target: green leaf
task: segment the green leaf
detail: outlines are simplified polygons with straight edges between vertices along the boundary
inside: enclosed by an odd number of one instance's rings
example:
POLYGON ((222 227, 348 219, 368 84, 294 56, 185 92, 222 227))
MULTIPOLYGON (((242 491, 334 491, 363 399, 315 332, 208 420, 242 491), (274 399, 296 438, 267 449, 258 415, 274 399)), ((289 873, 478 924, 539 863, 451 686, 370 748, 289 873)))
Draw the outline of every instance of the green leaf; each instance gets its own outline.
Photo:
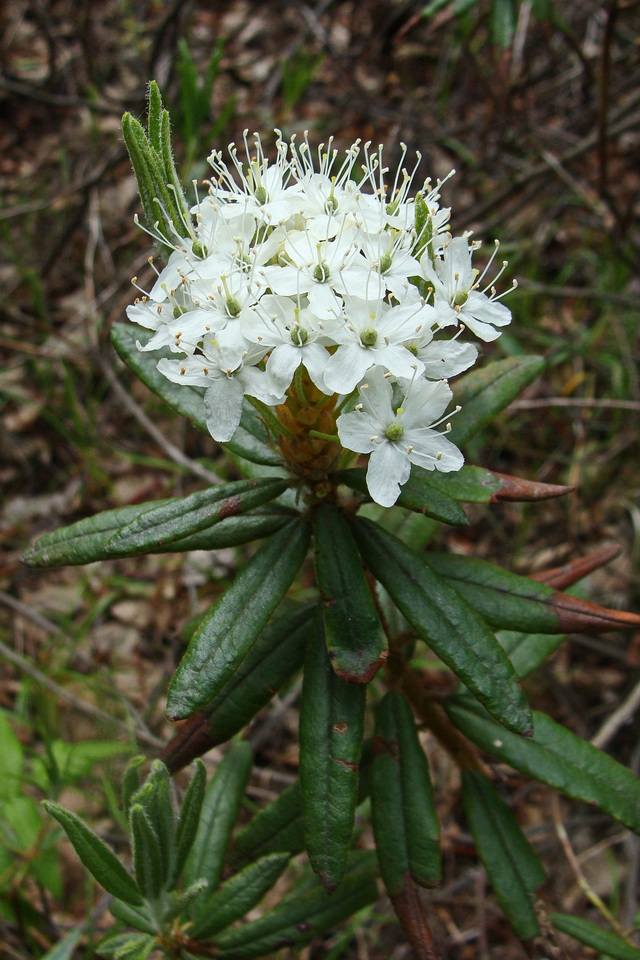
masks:
POLYGON ((291 615, 272 620, 259 635, 243 659, 239 660, 233 673, 208 704, 205 709, 208 716, 207 728, 213 745, 225 742, 246 726, 289 678, 302 667, 313 607, 305 607, 291 615))
POLYGON ((190 930, 190 936, 197 940, 209 939, 241 918, 257 905, 272 887, 287 865, 289 858, 289 853, 276 853, 262 858, 228 879, 212 896, 198 903, 193 926, 190 930))
POLYGON ((245 727, 268 702, 293 673, 302 667, 307 637, 315 605, 299 609, 293 614, 272 619, 258 637, 243 659, 239 660, 234 672, 204 709, 194 714, 181 725, 162 752, 162 758, 173 773, 215 745, 229 740, 245 727))
POLYGON ((138 755, 131 758, 125 769, 123 776, 121 789, 122 793, 123 808, 126 818, 128 816, 133 796, 140 788, 140 783, 139 772, 142 766, 147 762, 147 758, 142 755, 138 755))
POLYGON ((489 18, 490 39, 504 51, 511 45, 517 24, 518 14, 518 4, 513 0, 492 0, 489 18))
POLYGON ((132 805, 138 804, 142 807, 157 838, 159 844, 164 878, 161 886, 169 888, 168 884, 175 871, 176 848, 175 825, 171 795, 171 779, 166 766, 160 759, 152 760, 150 772, 144 784, 132 799, 132 805))
POLYGON ((487 561, 458 555, 429 553, 429 562, 478 612, 491 625, 523 632, 555 633, 585 631, 590 632, 640 626, 640 616, 624 611, 609 610, 570 594, 559 592, 547 584, 515 574, 487 561))
POLYGON ((61 824, 81 861, 107 892, 131 905, 137 906, 143 904, 143 899, 135 882, 111 850, 90 829, 78 816, 49 801, 43 801, 44 808, 61 824))
MULTIPOLYGON (((423 514, 436 520, 455 525, 468 525, 469 521, 465 512, 454 499, 429 483, 428 471, 413 466, 408 482, 402 486, 396 505, 423 514)), ((368 496, 368 489, 366 481, 366 470, 362 468, 353 468, 336 473, 337 478, 351 488, 368 496)))
POLYGON ((496 564, 481 559, 453 554, 429 553, 429 564, 458 591, 490 625, 524 632, 557 633, 559 625, 558 619, 550 600, 558 593, 546 585, 508 571, 496 564))
POLYGON ((276 907, 261 918, 225 932, 216 939, 218 960, 250 960, 254 958, 267 956, 286 945, 303 944, 340 923, 377 898, 375 879, 375 856, 372 851, 355 851, 343 881, 336 891, 328 896, 317 881, 305 889, 297 888, 276 907))
POLYGON ((201 760, 197 759, 194 764, 195 769, 181 805, 176 830, 176 848, 175 867, 169 886, 170 890, 175 886, 190 852, 197 834, 206 788, 206 772, 205 767, 201 760))
POLYGON ((171 719, 181 719, 207 706, 233 675, 252 647, 272 614, 287 591, 306 556, 310 537, 310 527, 304 520, 291 522, 264 543, 207 615, 194 635, 173 679, 168 692, 167 711, 171 719))
POLYGON ((381 702, 377 714, 371 775, 372 821, 380 869, 387 891, 391 897, 397 896, 403 889, 408 874, 420 886, 434 886, 440 882, 441 872, 439 837, 439 825, 426 756, 420 744, 411 711, 403 695, 398 691, 391 690, 381 702))
POLYGON ((510 659, 518 676, 523 680, 538 668, 561 644, 565 638, 563 634, 527 634, 509 631, 499 631, 496 636, 510 659))
POLYGON ((0 713, 0 741, 2 748, 0 752, 0 801, 4 801, 17 796, 22 791, 21 782, 24 760, 24 751, 22 745, 17 737, 9 720, 4 713, 0 713))
POLYGON ((518 684, 512 665, 491 631, 469 603, 442 579, 424 558, 415 554, 402 543, 375 524, 355 517, 352 524, 352 532, 366 564, 385 589, 415 631, 456 674, 473 693, 506 727, 525 734, 531 731, 531 714, 518 684))
POLYGON ((255 815, 249 824, 237 836, 229 856, 229 863, 235 869, 262 856, 273 853, 286 852, 293 856, 304 849, 304 833, 300 784, 297 779, 293 784, 282 793, 277 799, 255 815))
MULTIPOLYGON (((112 542, 113 537, 121 529, 143 514, 171 503, 180 503, 179 498, 108 510, 43 536, 24 555, 23 560, 31 567, 45 567, 81 564, 129 555, 129 548, 118 549, 112 542)), ((280 529, 291 518, 298 516, 298 512, 277 504, 255 507, 251 513, 228 517, 207 528, 169 543, 157 544, 146 552, 163 553, 196 550, 213 550, 249 542, 266 536, 280 529)))
POLYGON ((331 891, 340 883, 347 865, 353 830, 358 791, 358 774, 362 744, 366 686, 346 683, 334 672, 326 649, 321 610, 316 615, 316 636, 311 637, 307 647, 300 716, 300 774, 306 846, 312 867, 319 875, 326 890, 331 891))
POLYGON ((169 904, 164 911, 162 915, 162 924, 165 926, 186 912, 195 900, 199 899, 208 888, 208 882, 204 879, 200 879, 195 881, 180 893, 174 893, 169 904))
POLYGON ((628 769, 606 754, 584 741, 542 713, 534 712, 534 735, 530 738, 518 737, 501 727, 468 695, 456 694, 447 701, 446 708, 450 718, 462 733, 488 753, 531 777, 551 786, 570 797, 598 807, 636 832, 640 833, 640 780, 628 769))
POLYGON ((112 899, 109 904, 109 909, 115 918, 120 920, 127 925, 132 927, 140 931, 153 935, 157 932, 155 925, 148 911, 143 908, 139 909, 131 906, 118 899, 112 899))
POLYGON ((135 875, 138 887, 146 900, 156 900, 164 889, 168 878, 169 865, 165 863, 157 825, 151 821, 143 806, 135 802, 135 797, 129 815, 129 821, 133 845, 133 858, 135 875))
POLYGON ((622 939, 613 933, 600 928, 588 920, 561 913, 551 913, 548 918, 558 930, 571 936, 604 956, 618 960, 640 960, 640 949, 622 939))
POLYGON ((157 941, 155 936, 127 933, 100 945, 99 953, 112 957, 116 960, 145 960, 157 946, 157 941))
POLYGON ((463 773, 463 796, 468 823, 478 852, 493 886, 499 904, 518 936, 524 941, 540 934, 534 907, 535 892, 546 880, 545 872, 535 852, 522 832, 509 807, 489 782, 477 772, 467 769, 463 773))
MULTIPOLYGON (((119 356, 150 390, 199 429, 208 434, 204 404, 205 388, 173 383, 157 370, 157 362, 162 356, 171 357, 171 352, 167 349, 150 352, 140 352, 137 347, 137 341, 145 345, 152 336, 151 331, 141 329, 132 323, 118 323, 113 325, 111 333, 112 342, 119 356)), ((272 466, 281 466, 281 458, 266 444, 266 432, 250 406, 245 403, 241 423, 232 441, 224 445, 249 461, 272 466)))
POLYGON ((460 378, 453 387, 454 402, 462 406, 462 410, 452 419, 452 428, 447 437, 458 446, 463 446, 482 429, 486 426, 532 382, 538 377, 544 367, 544 362, 541 358, 533 356, 518 356, 490 363, 460 378))
POLYGON ((337 675, 347 682, 368 683, 373 677, 387 657, 387 644, 363 570, 358 552, 346 522, 336 506, 330 503, 323 503, 317 509, 314 521, 315 567, 318 586, 322 600, 326 640, 332 666, 337 675))
POLYGON ((269 479, 265 480, 242 480, 196 492, 184 498, 173 500, 147 511, 131 521, 114 535, 109 543, 121 556, 125 552, 133 554, 150 552, 154 547, 174 543, 182 538, 210 527, 227 518, 247 511, 281 495, 288 485, 286 480, 269 479))
POLYGON ((429 472, 413 466, 412 473, 416 471, 417 475, 426 479, 431 487, 450 498, 467 503, 489 503, 503 487, 503 482, 492 472, 483 468, 471 465, 465 465, 458 471, 449 473, 429 472))
POLYGON ((162 500, 154 502, 117 508, 103 512, 42 536, 23 556, 23 561, 31 567, 47 567, 65 565, 77 565, 119 556, 106 545, 118 530, 147 511, 175 501, 169 500, 162 500))
POLYGON ((40 960, 71 960, 77 946, 83 935, 84 930, 76 928, 72 930, 42 956, 40 960))
POLYGON ((221 762, 205 793, 197 833, 183 872, 184 883, 188 885, 202 878, 207 880, 210 891, 215 891, 220 881, 225 852, 229 844, 231 833, 241 805, 253 762, 253 756, 249 743, 243 742, 234 746, 221 762))

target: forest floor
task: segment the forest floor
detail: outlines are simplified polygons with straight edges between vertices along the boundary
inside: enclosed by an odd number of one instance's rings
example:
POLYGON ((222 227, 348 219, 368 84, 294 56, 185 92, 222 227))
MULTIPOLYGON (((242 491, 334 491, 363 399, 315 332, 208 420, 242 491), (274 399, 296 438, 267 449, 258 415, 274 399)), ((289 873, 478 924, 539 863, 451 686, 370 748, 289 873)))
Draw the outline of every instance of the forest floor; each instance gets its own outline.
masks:
MULTIPOLYGON (((620 556, 588 580, 588 597, 608 607, 640 610, 640 372, 640 165, 640 7, 636 1, 559 3, 561 22, 537 22, 533 3, 521 2, 514 36, 504 50, 491 40, 488 1, 457 17, 451 4, 427 19, 419 0, 217 0, 16 0, 0 9, 0 190, 1 305, 0 432, 0 709, 23 745, 27 777, 53 744, 100 743, 105 749, 82 753, 80 776, 62 790, 63 801, 99 824, 107 815, 118 772, 135 733, 140 749, 154 751, 172 734, 162 711, 166 686, 180 656, 183 625, 226 586, 245 550, 115 561, 43 572, 26 570, 19 557, 36 536, 103 509, 188 492, 203 486, 196 465, 219 463, 218 445, 173 416, 120 363, 109 342, 109 330, 133 300, 132 276, 148 284, 150 240, 132 221, 140 207, 119 124, 125 110, 143 118, 147 82, 156 78, 173 119, 178 163, 185 183, 206 177, 206 156, 249 131, 295 133, 344 148, 358 138, 384 144, 390 167, 399 159, 401 142, 422 155, 420 171, 437 178, 458 171, 442 192, 456 233, 470 229, 491 248, 495 236, 519 286, 508 298, 514 323, 485 356, 543 355, 546 372, 465 453, 474 463, 527 478, 576 486, 573 495, 541 504, 474 508, 471 526, 447 535, 449 548, 500 562, 521 573, 536 572, 613 543, 620 556), (200 93, 201 113, 185 104, 193 65, 201 82, 222 43, 212 92, 200 93)), ((570 821, 574 846, 588 882, 627 928, 638 918, 640 850, 621 827, 523 782, 517 803, 534 840, 554 869, 553 896, 563 911, 593 914, 559 839, 553 818, 570 821)), ((50 859, 51 828, 43 815, 13 866, 0 867, 0 958, 36 958, 92 912, 97 926, 107 923, 71 852, 62 844, 50 859)), ((500 915, 459 819, 458 781, 437 755, 434 768, 447 852, 444 886, 432 895, 436 937, 449 958, 515 960, 526 954, 500 915)), ((528 689, 532 702, 590 740, 640 681, 640 636, 620 633, 594 638, 571 636, 528 689)), ((258 718, 251 733, 257 759, 250 795, 257 804, 276 796, 297 772, 296 709, 294 697, 258 718)), ((389 907, 372 910, 347 940, 315 943, 298 955, 308 960, 341 956, 369 960, 411 956, 389 907)), ((622 763, 640 769, 638 722, 619 726, 604 746, 622 763)))

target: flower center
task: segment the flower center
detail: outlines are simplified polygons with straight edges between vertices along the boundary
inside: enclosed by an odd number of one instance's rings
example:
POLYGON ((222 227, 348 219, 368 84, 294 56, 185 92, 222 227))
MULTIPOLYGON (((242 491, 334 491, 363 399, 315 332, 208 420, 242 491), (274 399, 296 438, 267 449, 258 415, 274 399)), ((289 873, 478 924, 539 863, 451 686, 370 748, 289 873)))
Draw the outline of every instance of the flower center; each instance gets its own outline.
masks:
POLYGON ((396 442, 400 440, 404 433, 404 429, 402 425, 396 421, 388 425, 385 431, 385 437, 392 442, 396 442))
POLYGON ((301 346, 307 342, 308 338, 308 334, 305 328, 301 327, 294 327, 291 329, 290 336, 291 342, 297 346, 301 346))
POLYGON ((324 260, 316 265, 313 272, 313 277, 316 281, 321 283, 325 282, 329 279, 330 275, 330 270, 328 265, 324 260))
POLYGON ((382 274, 386 273, 391 267, 393 263, 393 260, 390 254, 385 254, 380 258, 379 265, 379 273, 382 274))
POLYGON ((376 329, 372 328, 365 328, 360 335, 360 339, 363 346, 368 347, 372 347, 376 344, 378 337, 378 333, 376 329))
POLYGON ((461 307, 467 302, 469 294, 465 291, 458 291, 455 296, 453 302, 453 307, 461 307))

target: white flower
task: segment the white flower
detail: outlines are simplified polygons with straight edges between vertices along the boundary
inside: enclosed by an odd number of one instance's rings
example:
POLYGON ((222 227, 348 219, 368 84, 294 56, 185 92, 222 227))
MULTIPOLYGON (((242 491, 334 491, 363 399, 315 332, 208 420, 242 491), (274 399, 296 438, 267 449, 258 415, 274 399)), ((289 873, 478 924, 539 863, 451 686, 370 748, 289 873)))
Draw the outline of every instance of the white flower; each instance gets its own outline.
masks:
POLYGON ((490 297, 477 289, 487 270, 478 279, 478 271, 472 268, 471 261, 473 250, 463 236, 452 239, 444 248, 442 255, 432 263, 428 255, 424 255, 421 261, 423 277, 433 286, 434 304, 442 327, 459 322, 463 323, 483 341, 494 341, 501 333, 494 328, 510 324, 511 312, 499 302, 493 290, 490 297))
POLYGON ((427 469, 448 472, 459 470, 464 462, 463 455, 453 443, 433 428, 439 422, 452 396, 446 381, 430 382, 423 380, 399 381, 405 397, 395 412, 392 405, 393 390, 390 381, 378 367, 369 373, 368 381, 359 387, 360 402, 354 411, 341 415, 337 420, 338 435, 343 446, 356 452, 370 455, 367 471, 367 486, 374 501, 383 506, 393 506, 400 493, 400 488, 409 478, 412 463, 427 469))
POLYGON ((265 294, 255 311, 247 312, 241 316, 242 330, 248 340, 272 349, 267 362, 266 369, 270 389, 277 394, 284 393, 289 386, 297 368, 302 363, 316 387, 322 392, 326 391, 324 377, 328 356, 325 344, 333 343, 331 335, 336 325, 336 320, 323 321, 317 318, 309 309, 297 307, 291 299, 265 294))
POLYGON ((207 426, 215 440, 229 441, 238 427, 244 396, 271 407, 290 402, 288 410, 270 415, 270 434, 285 458, 295 453, 276 437, 280 417, 285 436, 313 393, 313 407, 323 413, 323 427, 297 422, 294 473, 304 461, 313 476, 323 475, 331 458, 315 464, 315 449, 327 444, 339 409, 353 410, 337 419, 339 438, 348 451, 369 454, 368 483, 373 498, 384 506, 395 502, 413 464, 444 471, 460 469, 461 453, 436 428, 451 395, 445 380, 471 367, 477 356, 477 347, 458 338, 465 327, 482 340, 494 340, 511 315, 472 264, 473 245, 466 236, 451 239, 448 229, 450 210, 439 206, 442 181, 417 183, 420 156, 406 169, 406 146, 394 171, 384 165, 382 147, 357 141, 342 154, 330 140, 314 153, 306 137, 286 143, 277 130, 276 158, 270 163, 259 136, 244 137, 244 158, 232 143, 227 161, 218 150, 208 158, 214 172, 206 193, 177 224, 165 218, 162 236, 157 226, 149 232, 174 251, 150 289, 127 310, 129 319, 152 332, 143 350, 170 350, 158 363, 158 370, 173 383, 203 386, 207 426), (392 406, 394 390, 405 394, 401 406, 392 406), (361 401, 352 409, 358 384, 361 401))
POLYGON ((325 383, 329 390, 341 394, 349 394, 362 379, 371 367, 380 365, 395 376, 409 378, 424 371, 424 366, 403 343, 416 335, 421 326, 420 317, 422 306, 412 303, 393 306, 379 299, 363 300, 345 295, 344 300, 345 317, 338 341, 340 345, 337 351, 328 358, 325 376, 325 383))
POLYGON ((244 394, 257 398, 269 406, 283 402, 283 396, 276 396, 269 388, 266 373, 254 365, 265 355, 264 347, 250 345, 243 339, 238 326, 220 331, 217 336, 204 338, 202 353, 179 360, 161 359, 158 363, 158 370, 172 382, 207 387, 204 397, 207 427, 213 438, 222 443, 232 438, 240 422, 244 394))

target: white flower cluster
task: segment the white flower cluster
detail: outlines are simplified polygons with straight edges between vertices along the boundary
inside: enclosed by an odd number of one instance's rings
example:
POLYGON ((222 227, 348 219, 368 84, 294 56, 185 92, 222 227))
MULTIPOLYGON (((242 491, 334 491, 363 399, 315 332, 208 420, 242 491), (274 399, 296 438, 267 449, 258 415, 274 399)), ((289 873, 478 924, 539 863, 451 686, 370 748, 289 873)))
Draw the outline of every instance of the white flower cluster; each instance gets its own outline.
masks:
POLYGON ((175 235, 161 238, 175 249, 151 290, 126 311, 130 320, 154 332, 143 350, 169 347, 176 359, 161 358, 157 369, 172 382, 203 386, 207 426, 216 441, 230 441, 239 423, 244 395, 272 407, 283 403, 297 371, 304 369, 321 394, 345 397, 336 426, 341 445, 350 452, 370 454, 367 480, 372 499, 385 506, 394 504, 413 463, 430 470, 455 471, 463 465, 462 453, 437 429, 452 395, 445 379, 470 367, 478 356, 475 346, 459 340, 464 327, 484 341, 494 340, 511 314, 472 266, 473 244, 466 236, 454 238, 447 232, 450 210, 439 206, 439 188, 426 181, 417 197, 409 196, 415 174, 400 166, 390 182, 382 161, 382 149, 356 143, 340 158, 331 141, 314 156, 307 141, 278 141, 276 162, 269 164, 257 134, 252 147, 245 136, 246 162, 241 162, 232 144, 228 166, 219 151, 208 157, 214 172, 207 195, 192 208, 192 219, 172 226, 175 235))

